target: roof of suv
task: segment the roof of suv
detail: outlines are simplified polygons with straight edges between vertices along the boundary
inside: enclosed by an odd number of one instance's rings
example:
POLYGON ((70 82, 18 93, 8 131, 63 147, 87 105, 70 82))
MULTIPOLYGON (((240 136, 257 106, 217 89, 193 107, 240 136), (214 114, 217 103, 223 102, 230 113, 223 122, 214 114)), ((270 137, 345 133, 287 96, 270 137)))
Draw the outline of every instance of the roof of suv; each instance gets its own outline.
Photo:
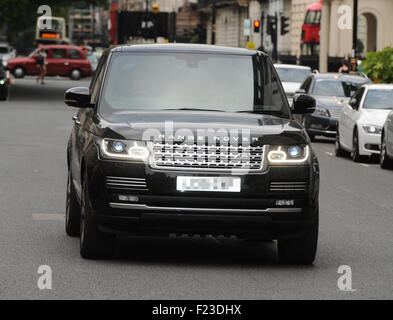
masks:
POLYGON ((298 69, 306 70, 310 70, 312 69, 308 66, 297 65, 291 64, 282 64, 276 63, 278 64, 274 64, 275 68, 281 68, 298 69))
POLYGON ((49 48, 66 49, 74 49, 81 50, 80 47, 74 45, 60 44, 41 44, 37 47, 40 48, 49 48))
POLYGON ((151 44, 129 45, 125 45, 117 46, 111 50, 113 51, 132 52, 144 51, 142 52, 179 52, 202 53, 214 53, 221 54, 244 55, 248 55, 250 56, 255 54, 258 52, 255 50, 251 50, 243 48, 232 47, 228 47, 212 45, 190 44, 184 44, 166 43, 164 44, 151 44))

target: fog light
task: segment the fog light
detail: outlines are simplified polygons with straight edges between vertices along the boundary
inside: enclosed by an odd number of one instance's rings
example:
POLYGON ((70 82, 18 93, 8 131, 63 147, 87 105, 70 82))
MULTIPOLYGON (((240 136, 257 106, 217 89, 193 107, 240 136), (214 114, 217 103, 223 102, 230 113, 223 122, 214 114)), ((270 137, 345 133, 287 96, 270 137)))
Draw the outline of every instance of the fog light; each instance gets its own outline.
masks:
POLYGON ((118 195, 118 199, 121 201, 136 202, 138 202, 139 199, 138 196, 132 195, 118 195))
POLYGON ((294 204, 294 200, 276 200, 276 206, 293 206, 294 204))

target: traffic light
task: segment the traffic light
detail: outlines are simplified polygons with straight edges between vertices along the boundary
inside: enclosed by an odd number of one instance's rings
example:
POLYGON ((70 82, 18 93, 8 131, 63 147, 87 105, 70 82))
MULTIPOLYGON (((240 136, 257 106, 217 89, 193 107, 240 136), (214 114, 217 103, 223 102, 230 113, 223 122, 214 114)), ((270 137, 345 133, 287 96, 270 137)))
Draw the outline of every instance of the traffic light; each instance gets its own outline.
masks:
POLYGON ((281 35, 284 35, 288 33, 289 31, 289 29, 287 29, 289 26, 289 22, 288 24, 289 19, 288 17, 282 16, 281 17, 281 35))
POLYGON ((275 16, 267 15, 267 25, 266 30, 267 34, 273 36, 275 34, 276 26, 276 20, 275 16))
POLYGON ((259 33, 260 31, 260 27, 261 23, 260 25, 260 20, 254 20, 254 33, 259 33))

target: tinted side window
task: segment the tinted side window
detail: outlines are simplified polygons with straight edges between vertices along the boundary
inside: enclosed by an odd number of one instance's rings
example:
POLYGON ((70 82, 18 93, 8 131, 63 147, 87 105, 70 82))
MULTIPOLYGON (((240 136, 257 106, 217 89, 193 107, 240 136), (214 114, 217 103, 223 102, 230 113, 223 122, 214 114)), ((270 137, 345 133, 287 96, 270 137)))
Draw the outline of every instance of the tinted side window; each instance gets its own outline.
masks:
POLYGON ((69 51, 70 57, 70 59, 80 59, 81 57, 80 53, 78 53, 80 52, 74 49, 70 49, 69 51))
POLYGON ((67 59, 67 53, 65 49, 52 49, 52 58, 55 59, 67 59))

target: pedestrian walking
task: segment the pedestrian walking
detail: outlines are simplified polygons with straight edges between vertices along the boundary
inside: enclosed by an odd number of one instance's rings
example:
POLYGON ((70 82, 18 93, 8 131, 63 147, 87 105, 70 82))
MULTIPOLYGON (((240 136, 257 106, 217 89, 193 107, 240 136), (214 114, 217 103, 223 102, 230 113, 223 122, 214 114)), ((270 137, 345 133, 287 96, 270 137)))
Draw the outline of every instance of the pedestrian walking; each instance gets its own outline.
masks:
POLYGON ((46 68, 45 61, 47 56, 44 48, 41 48, 38 53, 38 54, 35 59, 37 64, 38 65, 40 69, 40 73, 38 77, 36 78, 37 84, 41 79, 41 84, 45 84, 44 80, 46 72, 46 68))

